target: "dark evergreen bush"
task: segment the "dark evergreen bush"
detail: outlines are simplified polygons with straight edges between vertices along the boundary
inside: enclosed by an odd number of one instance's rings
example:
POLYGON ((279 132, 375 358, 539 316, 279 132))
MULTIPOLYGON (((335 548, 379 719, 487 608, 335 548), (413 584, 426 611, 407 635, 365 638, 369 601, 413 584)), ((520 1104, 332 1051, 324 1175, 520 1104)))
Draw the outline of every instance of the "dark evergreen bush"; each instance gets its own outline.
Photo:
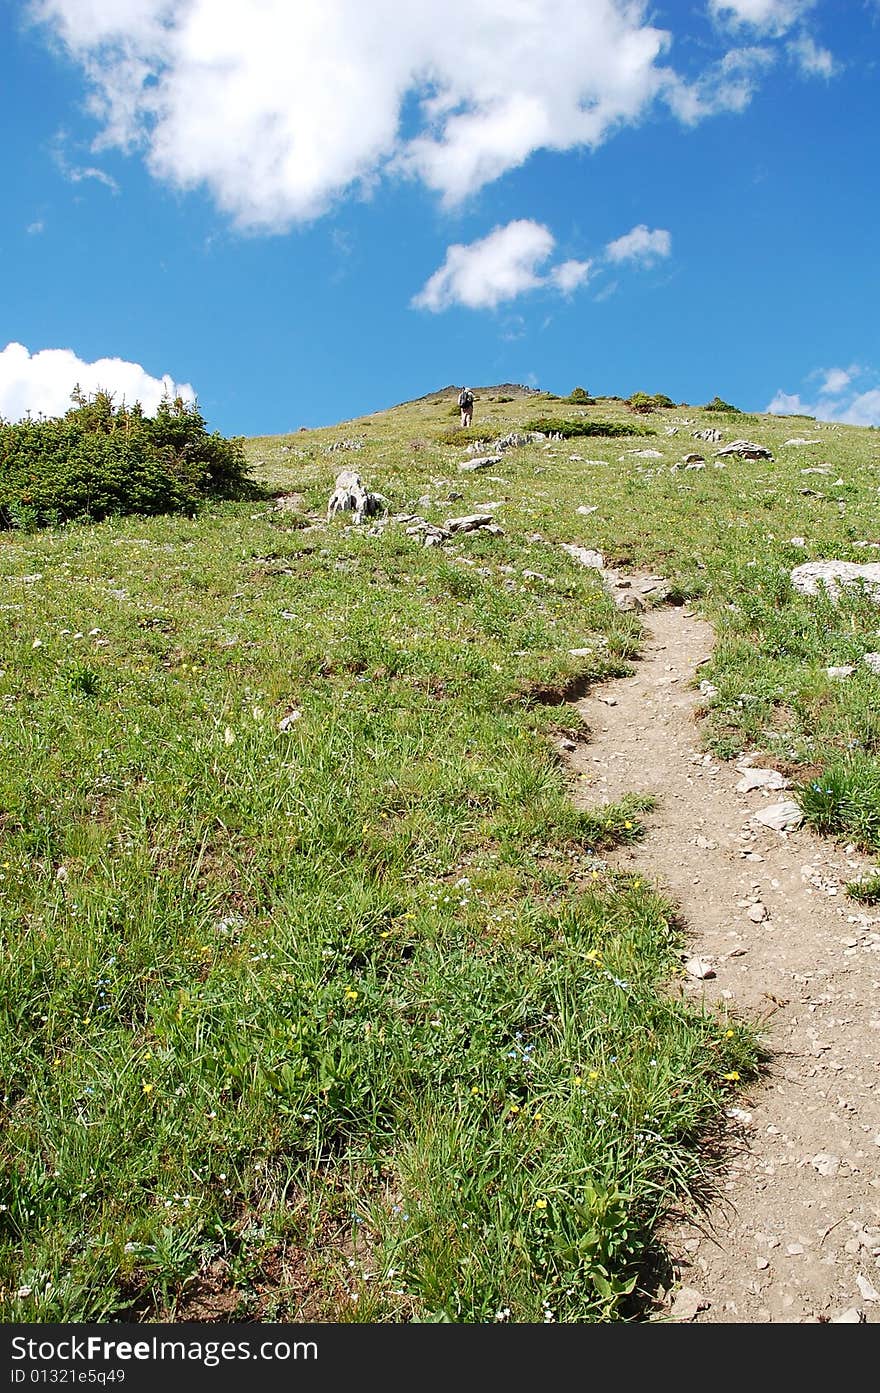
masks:
POLYGON ((563 439, 579 436, 625 436, 654 434, 653 430, 643 427, 638 427, 633 424, 580 419, 576 420, 566 420, 541 417, 527 422, 523 428, 527 431, 540 431, 547 435, 559 434, 563 439))
POLYGON ((108 516, 132 513, 151 514, 192 510, 206 499, 244 497, 249 491, 243 441, 209 433, 199 409, 179 399, 163 400, 154 417, 147 417, 140 405, 114 407, 112 395, 102 390, 88 399, 77 389, 73 395, 74 404, 63 417, 29 419, 13 424, 0 420, 0 526, 36 526, 72 520, 99 520, 108 516))

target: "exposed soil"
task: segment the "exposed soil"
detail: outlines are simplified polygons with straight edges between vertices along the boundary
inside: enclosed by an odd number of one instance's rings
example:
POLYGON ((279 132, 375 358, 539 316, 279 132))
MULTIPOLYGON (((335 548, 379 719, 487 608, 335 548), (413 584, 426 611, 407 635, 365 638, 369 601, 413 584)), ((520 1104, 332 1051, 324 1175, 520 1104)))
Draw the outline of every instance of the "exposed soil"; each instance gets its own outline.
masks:
POLYGON ((817 837, 805 828, 779 834, 751 821, 752 813, 791 796, 787 792, 737 792, 741 771, 702 752, 695 712, 700 703, 698 668, 713 648, 713 628, 685 608, 654 609, 645 617, 646 643, 634 676, 605 683, 576 704, 593 737, 570 756, 579 807, 595 807, 630 792, 650 792, 661 799, 643 842, 610 854, 608 864, 649 874, 675 901, 688 928, 688 955, 703 959, 716 973, 710 980, 687 979, 686 991, 741 1018, 759 1022, 771 1058, 766 1078, 737 1101, 731 1120, 732 1159, 719 1181, 719 1201, 706 1215, 695 1212, 665 1235, 678 1278, 657 1317, 709 1322, 880 1321, 880 914, 847 898, 844 886, 869 864, 854 850, 817 837))

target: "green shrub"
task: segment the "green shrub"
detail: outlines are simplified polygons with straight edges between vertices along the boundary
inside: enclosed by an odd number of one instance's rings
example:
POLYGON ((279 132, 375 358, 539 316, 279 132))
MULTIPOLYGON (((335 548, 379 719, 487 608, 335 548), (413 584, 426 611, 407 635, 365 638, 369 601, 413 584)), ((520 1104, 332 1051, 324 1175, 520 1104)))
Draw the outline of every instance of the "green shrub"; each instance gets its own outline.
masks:
POLYGON ((707 403, 703 409, 710 411, 729 414, 742 414, 740 409, 726 402, 716 395, 711 401, 707 403))
POLYGON ((567 403, 581 405, 594 405, 595 401, 588 391, 581 386, 577 386, 572 391, 567 398, 564 399, 567 403))
POLYGON ((490 438, 495 434, 494 428, 484 425, 445 431, 438 436, 438 443, 446 445, 463 446, 487 439, 487 431, 490 438))
POLYGON ((853 755, 828 766, 820 777, 797 789, 795 796, 808 822, 820 833, 850 838, 863 848, 874 849, 880 847, 880 770, 875 760, 865 756, 853 755))
POLYGON ((880 871, 875 869, 868 874, 847 884, 845 889, 850 897, 863 904, 874 905, 880 903, 880 871))
POLYGON ((588 421, 581 419, 575 421, 540 417, 527 422, 523 428, 527 431, 539 431, 549 435, 557 434, 564 438, 580 436, 626 436, 655 434, 650 428, 636 427, 631 424, 602 421, 588 421))
POLYGON ((653 410, 674 408, 675 404, 669 397, 662 393, 650 394, 642 392, 635 392, 625 401, 630 409, 637 412, 648 412, 653 410))
POLYGON ((63 417, 29 419, 13 424, 0 420, 0 526, 26 528, 78 519, 99 520, 107 516, 133 513, 152 514, 192 510, 208 497, 233 498, 249 493, 243 441, 209 433, 198 409, 179 399, 162 401, 154 417, 147 417, 140 405, 114 407, 111 394, 101 390, 89 399, 76 389, 73 405, 63 417))

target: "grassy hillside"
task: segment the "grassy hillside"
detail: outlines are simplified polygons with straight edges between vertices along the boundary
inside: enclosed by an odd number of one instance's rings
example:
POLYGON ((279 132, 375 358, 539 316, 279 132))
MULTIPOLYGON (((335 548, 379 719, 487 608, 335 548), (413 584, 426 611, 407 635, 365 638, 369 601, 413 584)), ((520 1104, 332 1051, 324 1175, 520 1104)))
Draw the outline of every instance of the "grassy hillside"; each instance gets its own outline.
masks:
POLYGON ((753 746, 803 768, 813 816, 870 846, 879 844, 877 682, 860 655, 880 647, 878 610, 856 597, 836 606, 792 594, 788 568, 815 556, 873 559, 880 436, 875 431, 675 409, 634 416, 617 400, 583 408, 499 391, 478 393, 474 425, 489 441, 543 414, 655 433, 531 443, 480 473, 460 472, 451 394, 327 429, 248 442, 250 462, 269 490, 298 498, 212 507, 193 520, 158 518, 1 536, 5 611, 0 658, 0 956, 4 1126, 1 1288, 10 1320, 239 1316, 288 1319, 589 1320, 623 1316, 669 1202, 703 1182, 708 1163, 699 1145, 756 1059, 746 1027, 704 1017, 669 990, 683 946, 668 904, 647 884, 608 871, 602 851, 641 832, 636 800, 588 814, 573 811, 554 737, 585 738, 563 696, 624 668, 639 646, 639 618, 621 613, 558 543, 598 546, 612 565, 657 568, 718 624, 705 736, 723 755, 753 746), (437 522, 490 505, 503 535, 480 532, 426 549, 399 524, 355 529, 323 518, 336 471, 353 467, 398 510, 437 522), (774 463, 731 460, 721 470, 691 432, 709 426, 771 446, 774 463), (707 456, 704 470, 675 466, 696 448, 707 456), (854 662, 858 671, 842 684, 825 667, 854 662))

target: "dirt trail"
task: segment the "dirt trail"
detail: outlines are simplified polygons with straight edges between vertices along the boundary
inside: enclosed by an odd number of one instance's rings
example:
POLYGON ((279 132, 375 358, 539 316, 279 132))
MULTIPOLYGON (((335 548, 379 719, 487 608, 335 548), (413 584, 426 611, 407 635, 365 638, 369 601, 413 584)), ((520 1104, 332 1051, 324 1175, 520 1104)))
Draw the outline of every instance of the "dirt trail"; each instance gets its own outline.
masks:
POLYGON ((694 712, 701 698, 693 683, 698 664, 712 651, 713 629, 685 608, 653 610, 644 620, 648 636, 635 676, 606 683, 577 704, 592 734, 571 758, 579 807, 598 805, 635 790, 662 797, 642 844, 615 852, 608 863, 648 874, 675 899, 689 928, 689 951, 710 963, 717 976, 685 988, 743 1017, 764 1020, 763 1035, 772 1056, 768 1077, 736 1102, 740 1115, 730 1120, 741 1141, 721 1182, 722 1200, 708 1216, 696 1215, 666 1236, 683 1294, 670 1293, 673 1317, 692 1318, 702 1322, 880 1321, 880 911, 864 909, 845 895, 844 884, 867 864, 853 852, 801 829, 786 834, 752 823, 752 813, 790 796, 784 792, 736 792, 740 771, 701 753, 694 712))

